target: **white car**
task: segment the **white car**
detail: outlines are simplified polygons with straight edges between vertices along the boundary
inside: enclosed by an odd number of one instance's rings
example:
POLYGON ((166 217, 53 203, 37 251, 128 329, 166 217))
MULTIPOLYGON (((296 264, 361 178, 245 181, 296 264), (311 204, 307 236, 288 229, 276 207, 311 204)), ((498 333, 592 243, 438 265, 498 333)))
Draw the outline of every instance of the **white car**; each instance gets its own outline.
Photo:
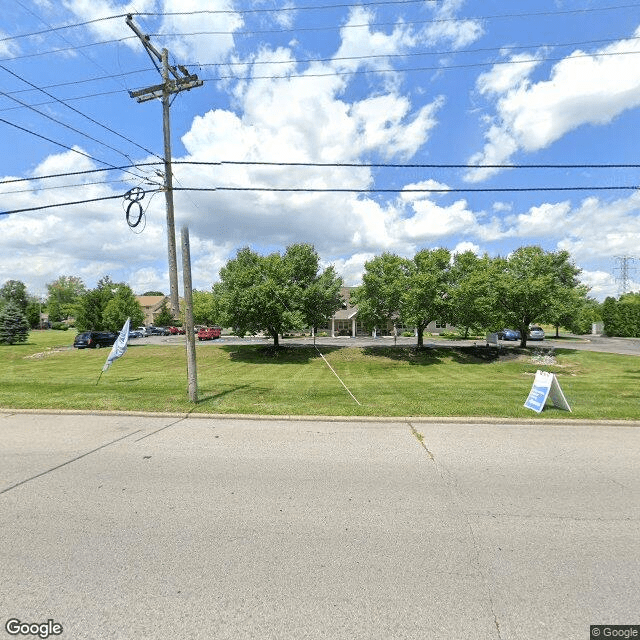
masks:
POLYGON ((544 340, 545 335, 543 329, 538 326, 530 326, 528 334, 528 340, 544 340))

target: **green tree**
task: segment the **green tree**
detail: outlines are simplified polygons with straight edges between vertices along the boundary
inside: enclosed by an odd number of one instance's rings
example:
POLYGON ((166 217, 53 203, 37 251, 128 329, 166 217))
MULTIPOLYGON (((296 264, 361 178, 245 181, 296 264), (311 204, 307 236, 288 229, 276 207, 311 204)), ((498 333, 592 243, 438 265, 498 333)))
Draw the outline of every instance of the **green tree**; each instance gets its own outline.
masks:
MULTIPOLYGON (((313 323, 317 316, 313 315, 308 303, 314 296, 309 291, 316 283, 335 284, 335 277, 331 277, 332 272, 319 273, 319 258, 312 246, 307 244, 294 244, 287 248, 284 255, 274 253, 262 257, 247 247, 239 250, 235 258, 229 261, 220 271, 220 282, 214 289, 220 296, 223 324, 233 327, 238 335, 253 334, 262 331, 267 333, 273 338, 275 347, 279 346, 279 335, 290 330, 300 329, 313 323)), ((330 310, 329 316, 341 305, 337 302, 335 308, 330 310)), ((325 311, 329 310, 332 305, 326 304, 325 311)))
POLYGON ((106 303, 104 293, 98 289, 94 289, 86 292, 81 298, 77 306, 76 323, 76 327, 78 331, 99 330, 103 330, 103 313, 106 303))
POLYGON ((201 291, 195 290, 192 292, 193 302, 193 310, 194 324, 208 326, 220 324, 222 321, 222 314, 220 308, 220 292, 216 293, 216 286, 215 284, 212 291, 201 291))
POLYGON ((0 343, 11 344, 26 342, 29 332, 29 326, 25 314, 20 308, 17 303, 13 301, 8 301, 0 310, 0 343))
POLYGON ((587 297, 582 306, 578 309, 577 313, 573 316, 569 325, 565 325, 572 333, 581 335, 591 333, 593 324, 602 320, 601 304, 594 298, 587 297))
POLYGON ((144 296, 164 296, 164 293, 160 291, 148 291, 142 294, 144 296))
POLYGON ((450 320, 453 324, 464 330, 464 336, 468 336, 470 330, 477 332, 483 331, 488 328, 488 323, 492 313, 493 302, 490 291, 491 260, 486 254, 480 258, 470 251, 455 255, 451 267, 451 277, 448 297, 450 320))
POLYGON ((439 248, 431 250, 422 250, 418 252, 410 263, 406 287, 402 297, 401 315, 404 321, 415 326, 417 331, 417 346, 422 348, 424 331, 430 322, 437 320, 447 321, 450 316, 450 303, 449 299, 451 254, 447 249, 439 248))
POLYGON ((351 292, 351 301, 358 306, 358 316, 369 329, 378 328, 383 329, 401 319, 402 312, 403 296, 409 287, 409 274, 412 269, 410 261, 393 253, 386 252, 365 262, 362 280, 362 285, 351 292))
POLYGON ((47 284, 48 293, 47 304, 47 309, 50 321, 57 322, 65 320, 76 315, 77 311, 77 306, 81 297, 85 293, 86 288, 81 278, 74 276, 61 276, 52 283, 47 284))
POLYGON ((617 300, 609 295, 602 304, 601 309, 602 318, 604 326, 604 333, 608 336, 618 336, 620 329, 618 319, 617 300))
POLYGON ((94 330, 107 330, 104 320, 104 312, 107 304, 114 296, 119 286, 107 275, 98 281, 96 288, 85 292, 80 298, 76 306, 76 326, 79 331, 94 330))
POLYGON ((492 320, 496 324, 503 324, 519 330, 521 335, 520 347, 526 347, 528 328, 534 322, 552 322, 555 301, 560 297, 572 295, 573 290, 580 286, 577 277, 580 272, 570 261, 570 255, 567 251, 548 252, 537 246, 520 247, 507 258, 496 258, 493 262, 491 285, 496 312, 492 320))
POLYGON ((343 284, 342 278, 337 275, 333 266, 329 266, 308 286, 301 291, 301 301, 304 319, 307 326, 314 329, 314 337, 317 332, 318 327, 325 325, 331 317, 341 306, 343 301, 341 293, 341 288, 343 284))
POLYGON ((9 302, 13 302, 24 314, 27 308, 29 299, 26 286, 23 282, 16 280, 8 280, 0 289, 0 307, 9 302))
POLYGON ((142 324, 144 320, 144 313, 141 306, 130 287, 125 284, 119 284, 113 296, 106 304, 103 311, 103 326, 110 331, 120 331, 128 316, 130 318, 131 326, 134 327, 142 324))
POLYGON ((548 317, 548 321, 555 327, 556 333, 556 337, 559 337, 559 330, 560 326, 569 328, 573 325, 580 313, 581 309, 585 306, 589 289, 586 285, 578 285, 573 289, 567 290, 565 295, 557 298, 552 302, 548 317))
POLYGON ((164 302, 161 307, 160 311, 155 318, 155 322, 157 326, 164 327, 172 325, 176 321, 167 306, 166 302, 164 302))
POLYGON ((25 315, 30 328, 35 329, 40 328, 40 321, 41 303, 37 298, 30 296, 25 311, 25 315))

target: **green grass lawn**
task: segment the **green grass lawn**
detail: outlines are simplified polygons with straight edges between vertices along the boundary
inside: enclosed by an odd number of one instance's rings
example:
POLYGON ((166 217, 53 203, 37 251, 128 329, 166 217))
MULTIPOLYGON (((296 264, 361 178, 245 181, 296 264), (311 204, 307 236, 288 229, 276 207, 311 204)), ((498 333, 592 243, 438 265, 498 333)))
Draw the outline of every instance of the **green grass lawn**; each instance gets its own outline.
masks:
POLYGON ((573 413, 547 406, 538 418, 640 419, 640 358, 633 356, 614 355, 563 348, 555 351, 555 363, 547 366, 536 361, 539 345, 522 351, 515 347, 505 348, 497 359, 485 346, 474 348, 441 347, 421 350, 407 347, 321 347, 322 353, 360 404, 356 403, 313 347, 285 346, 278 350, 260 345, 227 346, 197 345, 199 402, 195 405, 188 400, 185 347, 130 344, 125 356, 115 362, 96 384, 109 350, 76 350, 71 347, 73 332, 33 332, 26 344, 0 347, 0 408, 115 410, 286 415, 371 416, 465 416, 519 418, 537 418, 537 414, 523 407, 538 368, 556 374, 573 413))

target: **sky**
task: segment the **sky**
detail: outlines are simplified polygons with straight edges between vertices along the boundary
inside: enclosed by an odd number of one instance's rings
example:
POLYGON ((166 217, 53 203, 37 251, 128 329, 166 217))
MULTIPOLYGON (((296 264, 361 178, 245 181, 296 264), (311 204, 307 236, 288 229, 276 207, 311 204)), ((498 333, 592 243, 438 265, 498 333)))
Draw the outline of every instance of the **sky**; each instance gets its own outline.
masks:
POLYGON ((219 270, 246 245, 263 255, 300 242, 313 244, 324 268, 332 264, 347 286, 359 285, 366 260, 387 251, 411 258, 419 250, 439 247, 502 257, 527 244, 568 253, 597 300, 640 289, 640 208, 638 138, 640 127, 640 0, 389 0, 356 4, 348 0, 13 0, 0 14, 0 282, 22 280, 31 295, 46 296, 46 285, 63 275, 79 276, 90 289, 104 276, 129 284, 137 294, 156 289, 169 294, 162 103, 157 99, 140 103, 129 94, 162 83, 161 65, 125 21, 127 13, 157 52, 168 50, 169 64, 198 76, 203 85, 172 95, 170 112, 175 219, 179 266, 181 229, 189 228, 193 286, 206 291, 219 279, 219 270), (142 200, 129 207, 131 225, 144 212, 137 227, 127 224, 125 194, 133 188, 142 200))

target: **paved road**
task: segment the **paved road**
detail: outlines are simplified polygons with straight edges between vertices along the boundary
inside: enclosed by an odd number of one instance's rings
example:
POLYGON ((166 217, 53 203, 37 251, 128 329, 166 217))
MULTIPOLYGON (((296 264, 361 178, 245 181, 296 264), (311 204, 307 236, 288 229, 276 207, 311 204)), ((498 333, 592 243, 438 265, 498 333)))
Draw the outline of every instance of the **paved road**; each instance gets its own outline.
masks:
POLYGON ((267 639, 390 640, 396 639, 587 640, 591 623, 640 624, 640 427, 566 424, 556 425, 248 420, 202 418, 22 414, 0 412, 0 614, 2 629, 10 617, 26 622, 52 621, 63 626, 63 640, 267 639))

